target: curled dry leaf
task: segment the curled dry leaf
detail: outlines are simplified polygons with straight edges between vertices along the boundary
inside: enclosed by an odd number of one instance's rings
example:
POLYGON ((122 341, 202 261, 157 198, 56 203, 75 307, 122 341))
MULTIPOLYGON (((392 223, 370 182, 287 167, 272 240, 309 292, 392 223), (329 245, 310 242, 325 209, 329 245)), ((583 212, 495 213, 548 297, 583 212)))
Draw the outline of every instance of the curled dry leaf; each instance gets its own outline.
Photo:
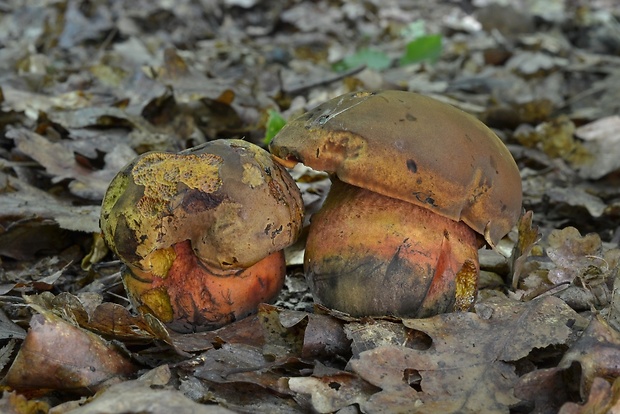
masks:
POLYGON ((602 288, 608 272, 608 264, 603 257, 601 237, 593 232, 582 237, 576 228, 571 227, 560 230, 554 230, 549 234, 548 241, 547 255, 557 267, 550 270, 548 276, 549 281, 555 284, 566 283, 573 283, 591 290, 598 286, 602 288))
POLYGON ((353 404, 361 404, 368 400, 371 395, 378 391, 378 389, 350 372, 342 371, 329 372, 321 375, 315 371, 311 377, 297 377, 288 379, 288 385, 291 390, 303 394, 309 394, 311 398, 311 403, 314 410, 319 413, 332 413, 353 404))
POLYGON ((620 376, 611 384, 603 378, 595 378, 586 403, 582 405, 570 402, 563 405, 558 414, 611 414, 620 412, 620 376))
POLYGON ((123 355, 96 335, 68 323, 50 313, 46 312, 32 317, 28 333, 19 351, 4 380, 5 384, 14 389, 22 390, 35 389, 82 390, 96 390, 105 382, 114 378, 127 376, 135 372, 136 367, 123 355))
POLYGON ((310 359, 321 357, 333 358, 348 357, 350 353, 350 341, 345 334, 342 322, 333 317, 327 315, 311 314, 305 312, 282 309, 266 304, 261 304, 259 310, 259 318, 265 338, 264 352, 267 354, 282 355, 288 354, 310 359))
POLYGON ((17 217, 24 218, 36 216, 42 219, 50 219, 56 222, 63 229, 92 233, 99 232, 100 206, 74 205, 69 201, 58 198, 15 177, 8 176, 0 172, 0 182, 6 182, 5 187, 14 189, 17 191, 9 192, 0 191, 0 218, 11 217, 17 217))
POLYGON ((596 377, 611 378, 615 378, 620 377, 620 333, 611 327, 600 318, 593 318, 589 325, 581 337, 564 355, 558 367, 561 369, 569 369, 574 363, 578 363, 581 367, 580 382, 580 394, 584 400, 590 392, 594 381, 596 377))
MULTIPOLYGON (((60 142, 52 142, 41 135, 25 129, 16 129, 7 132, 7 136, 14 139, 17 148, 44 166, 55 182, 65 179, 70 179, 74 180, 69 186, 73 193, 84 198, 94 200, 101 200, 109 183, 117 172, 119 165, 118 161, 114 162, 105 169, 94 171, 79 164, 72 150, 60 142)), ((126 163, 136 155, 128 146, 122 146, 126 151, 121 155, 126 163)))
POLYGON ((556 298, 551 297, 521 304, 485 302, 476 306, 478 312, 489 316, 487 320, 473 313, 458 313, 441 315, 427 319, 403 320, 404 326, 422 331, 432 339, 432 345, 425 351, 390 345, 362 352, 358 358, 350 361, 353 371, 372 384, 384 389, 360 406, 368 412, 460 412, 490 412, 507 413, 510 406, 520 401, 513 395, 513 388, 518 379, 514 367, 509 363, 527 356, 532 349, 566 342, 572 334, 569 324, 580 317, 563 302, 556 298))
POLYGON ((578 173, 582 178, 591 179, 597 179, 602 177, 607 174, 620 168, 620 116, 615 115, 603 118, 580 127, 575 130, 575 135, 585 141, 583 145, 592 155, 594 159, 590 162, 582 165, 577 165, 578 173))
POLYGON ((165 364, 148 372, 138 379, 113 385, 96 395, 92 400, 78 408, 65 410, 60 406, 51 411, 50 414, 59 414, 67 412, 74 414, 138 414, 142 413, 157 414, 234 414, 231 410, 218 406, 200 404, 191 400, 180 392, 167 385, 171 377, 170 369, 165 364))
POLYGON ((102 302, 103 298, 98 293, 86 293, 75 295, 64 291, 56 296, 48 292, 38 295, 31 295, 26 297, 26 302, 40 312, 53 312, 67 320, 74 321, 81 327, 106 337, 131 343, 151 342, 154 338, 172 345, 174 345, 170 336, 163 325, 154 318, 148 318, 144 316, 134 316, 125 308, 119 304, 108 302, 102 302))
MULTIPOLYGON (((567 351, 557 367, 536 370, 521 377, 515 387, 515 395, 533 406, 535 412, 557 412, 564 402, 573 399, 576 394, 584 401, 589 400, 585 407, 567 403, 563 408, 568 413, 605 412, 609 411, 579 411, 587 407, 594 408, 596 401, 604 398, 609 389, 609 383, 605 386, 598 381, 602 378, 609 380, 620 377, 620 334, 605 323, 599 318, 592 319, 580 338, 567 351)), ((619 384, 615 384, 616 390, 619 384)))
POLYGON ((526 211, 520 218, 518 224, 518 239, 512 251, 512 286, 514 290, 517 286, 523 270, 523 266, 534 245, 540 238, 540 234, 537 226, 533 226, 532 222, 533 218, 533 211, 526 211))
POLYGON ((301 370, 310 370, 312 365, 295 357, 287 356, 275 360, 270 356, 263 355, 262 347, 242 344, 223 344, 220 348, 207 351, 200 356, 181 365, 181 370, 198 379, 207 386, 209 390, 204 399, 210 401, 221 403, 225 406, 245 412, 294 413, 301 412, 294 400, 290 398, 291 392, 288 388, 284 377, 298 375, 301 370))

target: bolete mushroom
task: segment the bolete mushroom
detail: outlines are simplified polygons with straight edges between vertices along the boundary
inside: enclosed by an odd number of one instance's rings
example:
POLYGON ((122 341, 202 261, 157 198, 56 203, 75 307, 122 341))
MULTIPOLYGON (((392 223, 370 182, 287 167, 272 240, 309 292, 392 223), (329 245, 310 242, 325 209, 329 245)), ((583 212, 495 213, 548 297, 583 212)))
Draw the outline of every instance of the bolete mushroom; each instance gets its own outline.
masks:
POLYGON ((177 332, 185 332, 217 328, 254 312, 259 303, 272 300, 282 287, 285 274, 284 248, 294 242, 301 228, 303 212, 301 195, 293 180, 283 167, 275 163, 268 152, 253 144, 240 140, 215 140, 177 154, 157 152, 144 153, 126 166, 112 181, 103 200, 100 224, 107 244, 127 266, 122 279, 129 296, 139 309, 153 314, 177 332))
POLYGON ((333 183, 322 209, 311 218, 304 262, 306 276, 315 300, 329 307, 357 316, 394 315, 408 317, 423 317, 452 310, 457 302, 459 309, 470 307, 475 295, 479 270, 478 251, 483 239, 492 247, 508 233, 520 216, 522 196, 520 174, 512 156, 500 139, 479 120, 450 105, 415 93, 399 91, 349 93, 326 102, 287 124, 271 142, 270 151, 288 167, 299 161, 312 168, 330 173, 333 183))

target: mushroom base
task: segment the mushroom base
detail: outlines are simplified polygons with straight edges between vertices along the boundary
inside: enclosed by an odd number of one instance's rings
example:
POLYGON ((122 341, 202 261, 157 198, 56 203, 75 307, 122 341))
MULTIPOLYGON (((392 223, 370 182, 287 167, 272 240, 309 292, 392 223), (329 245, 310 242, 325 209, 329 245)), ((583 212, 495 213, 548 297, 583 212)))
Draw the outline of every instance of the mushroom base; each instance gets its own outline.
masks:
POLYGON ((173 246, 173 261, 165 277, 160 277, 133 267, 127 267, 123 274, 123 281, 129 297, 140 312, 153 314, 171 329, 178 332, 185 333, 215 329, 256 312, 259 304, 274 300, 282 288, 286 272, 285 260, 283 250, 273 253, 247 269, 225 271, 206 267, 194 254, 189 241, 184 241, 173 246))
MULTIPOLYGON (((315 300, 328 307, 356 316, 376 316, 391 315, 403 317, 424 317, 454 310, 458 273, 464 266, 473 270, 475 282, 479 271, 478 256, 479 242, 476 233, 462 222, 456 222, 415 205, 343 183, 336 178, 321 210, 313 216, 306 245, 305 264, 306 277, 315 300)), ((472 296, 477 288, 474 282, 473 291, 472 296)))

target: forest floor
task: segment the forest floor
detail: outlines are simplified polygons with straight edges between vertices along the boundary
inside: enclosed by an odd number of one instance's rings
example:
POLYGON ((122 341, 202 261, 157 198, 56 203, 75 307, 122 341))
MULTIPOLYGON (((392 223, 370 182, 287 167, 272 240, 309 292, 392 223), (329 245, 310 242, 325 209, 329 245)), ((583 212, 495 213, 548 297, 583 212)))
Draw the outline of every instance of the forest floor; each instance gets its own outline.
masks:
MULTIPOLYGON (((3 380, 0 413, 305 413, 597 413, 620 412, 620 7, 615 0, 418 1, 380 0, 177 0, 89 0, 0 1, 0 367, 3 380), (99 226, 100 203, 112 178, 129 161, 145 151, 178 151, 218 138, 241 138, 262 146, 280 116, 284 121, 351 90, 405 89, 442 100, 476 116, 494 130, 511 151, 522 177, 524 217, 496 248, 480 250, 480 290, 473 312, 443 314, 426 319, 354 318, 314 305, 303 275, 303 241, 288 249, 286 285, 275 305, 261 305, 258 314, 210 332, 177 334, 149 315, 136 315, 122 287, 121 264, 102 242, 99 226)), ((306 171, 295 174, 309 215, 317 210, 330 184, 324 175, 306 171)))

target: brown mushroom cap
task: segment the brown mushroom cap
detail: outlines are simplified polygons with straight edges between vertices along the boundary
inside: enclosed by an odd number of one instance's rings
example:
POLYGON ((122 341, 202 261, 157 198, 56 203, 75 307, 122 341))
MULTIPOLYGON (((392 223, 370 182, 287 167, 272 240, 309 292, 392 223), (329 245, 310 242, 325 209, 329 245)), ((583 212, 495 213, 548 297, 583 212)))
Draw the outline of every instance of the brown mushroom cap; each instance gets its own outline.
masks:
POLYGON ((452 106, 415 93, 399 91, 378 91, 349 93, 328 101, 289 123, 279 132, 270 145, 271 153, 286 161, 299 161, 312 168, 336 174, 344 182, 424 207, 455 221, 462 221, 484 236, 489 244, 494 245, 511 229, 521 214, 522 192, 519 170, 508 149, 492 131, 476 118, 452 106))
POLYGON ((206 264, 223 270, 247 268, 269 255, 293 243, 299 233, 302 224, 303 204, 299 190, 284 168, 274 162, 270 154, 256 145, 240 140, 216 140, 177 154, 152 152, 144 154, 125 167, 111 183, 102 205, 101 227, 107 243, 123 261, 142 270, 164 276, 171 264, 170 246, 190 239, 192 248, 198 258, 206 264))

